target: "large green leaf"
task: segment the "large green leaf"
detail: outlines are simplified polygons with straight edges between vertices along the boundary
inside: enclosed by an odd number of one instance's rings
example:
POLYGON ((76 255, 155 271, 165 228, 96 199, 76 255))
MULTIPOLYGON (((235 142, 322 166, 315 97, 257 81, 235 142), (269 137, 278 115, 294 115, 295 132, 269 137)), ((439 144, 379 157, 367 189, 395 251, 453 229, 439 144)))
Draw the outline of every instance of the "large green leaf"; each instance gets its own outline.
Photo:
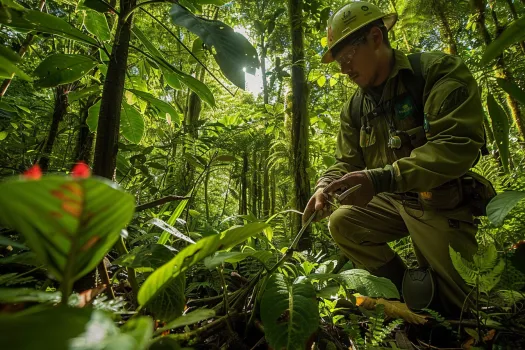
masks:
POLYGON ((153 334, 154 324, 153 319, 149 317, 145 316, 129 319, 120 330, 127 335, 132 337, 136 342, 136 343, 133 349, 140 350, 149 348, 147 346, 149 343, 153 334))
MULTIPOLYGON (((0 315, 0 342, 5 349, 19 349, 88 350, 116 349, 123 350, 140 350, 139 344, 143 343, 132 328, 136 329, 136 321, 128 327, 122 327, 131 334, 122 333, 112 320, 102 311, 85 308, 54 307, 27 314, 23 316, 4 314, 0 315)), ((146 327, 145 323, 140 320, 140 325, 146 327)), ((148 332, 145 327, 142 332, 148 332)))
POLYGON ((107 20, 105 15, 99 12, 92 10, 86 10, 84 21, 84 25, 88 32, 89 32, 102 41, 107 41, 111 39, 110 30, 108 25, 107 20))
POLYGON ((247 258, 251 257, 259 261, 260 261, 264 266, 273 255, 270 251, 266 251, 261 251, 237 252, 219 252, 214 255, 210 257, 207 257, 204 261, 205 266, 209 269, 213 269, 225 262, 233 264, 242 261, 247 258))
POLYGON ((73 91, 69 93, 68 94, 68 102, 71 103, 85 97, 90 96, 94 94, 100 96, 102 91, 102 85, 92 85, 90 86, 80 90, 73 91))
POLYGON ((129 141, 137 144, 141 141, 145 131, 145 124, 144 119, 140 112, 123 100, 122 103, 121 117, 120 126, 120 130, 123 136, 129 141))
POLYGON ((10 49, 0 44, 0 78, 10 79, 14 73, 22 79, 30 81, 32 79, 24 72, 15 65, 20 61, 20 57, 10 49))
POLYGON ((97 62, 90 56, 74 54, 54 54, 43 60, 35 70, 34 73, 39 79, 34 84, 41 87, 54 87, 63 84, 73 82, 81 78, 96 66, 97 62))
POLYGON ((206 257, 214 253, 219 250, 230 248, 265 229, 268 225, 264 223, 252 223, 241 227, 235 227, 227 230, 218 235, 206 237, 194 244, 188 246, 178 253, 174 258, 151 274, 146 280, 140 289, 138 295, 139 304, 143 306, 149 303, 155 296, 163 291, 169 283, 182 273, 192 266, 201 261, 206 257))
POLYGON ((178 126, 180 123, 180 119, 179 115, 175 109, 171 105, 166 102, 159 99, 148 93, 139 90, 129 89, 131 92, 151 104, 149 105, 156 109, 160 112, 162 112, 158 114, 164 119, 168 119, 166 115, 171 115, 171 121, 175 122, 178 126))
POLYGON ((186 302, 185 298, 186 278, 184 274, 180 274, 168 282, 150 301, 147 306, 148 311, 152 313, 155 317, 157 319, 165 321, 169 321, 179 317, 182 315, 186 302))
POLYGON ((153 218, 147 223, 149 223, 156 226, 160 228, 165 232, 168 232, 173 235, 173 236, 183 240, 189 243, 195 243, 191 238, 183 234, 178 230, 174 227, 161 220, 157 218, 153 218))
POLYGON ((211 318, 215 316, 215 311, 207 309, 199 309, 194 311, 187 314, 181 316, 170 322, 165 326, 157 330, 156 333, 161 333, 167 330, 178 328, 185 326, 194 324, 207 319, 211 318))
POLYGON ((39 32, 54 34, 70 39, 96 46, 98 45, 97 41, 56 16, 38 11, 27 9, 11 1, 0 0, 0 23, 13 28, 29 30, 33 30, 39 32))
POLYGON ((500 87, 501 88, 508 94, 512 97, 514 98, 522 104, 525 105, 525 91, 520 88, 517 84, 512 81, 500 78, 497 78, 497 82, 500 87))
POLYGON ((92 9, 98 12, 103 13, 111 11, 111 7, 108 2, 107 2, 103 0, 85 0, 79 4, 79 8, 87 8, 92 9))
POLYGON ((260 307, 261 317, 264 326, 266 339, 271 348, 275 349, 300 350, 304 350, 306 346, 306 342, 317 329, 319 325, 319 318, 318 305, 314 288, 310 283, 303 283, 293 284, 282 274, 278 273, 274 273, 269 279, 263 294, 260 307))
POLYGON ((101 102, 100 100, 88 109, 88 116, 86 120, 86 124, 87 124, 91 132, 97 132, 99 113, 100 115, 101 102))
MULTIPOLYGON (((186 207, 186 206, 189 201, 189 199, 185 199, 185 200, 180 201, 170 217, 167 222, 168 225, 173 226, 182 213, 186 207)), ((171 237, 172 237, 171 233, 167 231, 164 231, 161 235, 158 241, 159 244, 166 244, 170 238, 171 237)))
POLYGON ((174 4, 171 9, 170 13, 173 23, 184 27, 200 37, 205 44, 212 50, 215 59, 226 77, 233 83, 241 89, 245 89, 245 73, 255 74, 256 69, 259 65, 258 55, 255 49, 244 36, 236 32, 230 27, 221 21, 204 19, 196 16, 179 4, 174 4))
POLYGON ((158 244, 151 244, 149 245, 139 246, 135 248, 130 252, 121 256, 113 262, 113 264, 136 269, 139 268, 151 268, 152 271, 157 268, 163 265, 174 257, 176 252, 169 246, 158 244))
POLYGON ((48 292, 27 288, 0 288, 0 303, 4 304, 7 303, 23 303, 27 302, 48 303, 56 303, 60 302, 61 298, 61 292, 48 292))
MULTIPOLYGON (((212 93, 206 85, 197 79, 179 70, 172 65, 164 58, 162 54, 138 28, 134 27, 132 31, 142 44, 147 48, 151 55, 151 59, 165 70, 177 76, 178 81, 184 83, 188 88, 194 92, 205 102, 211 106, 215 106, 215 101, 212 93)), ((177 84, 170 79, 175 86, 177 84)))
POLYGON ((519 19, 514 21, 491 43, 487 47, 483 55, 481 62, 483 64, 487 64, 491 60, 501 55, 504 50, 513 44, 525 39, 525 16, 519 19))
POLYGON ((491 117, 494 136, 500 154, 500 158, 504 169, 508 172, 509 159, 510 155, 509 148, 509 124, 507 115, 503 109, 499 104, 494 98, 492 94, 489 93, 487 96, 487 103, 490 117, 491 117))
MULTIPOLYGON (((339 274, 328 274, 322 273, 312 274, 308 275, 305 279, 313 281, 324 281, 332 279, 338 282, 348 288, 356 291, 362 295, 371 297, 392 298, 400 299, 399 293, 396 287, 389 279, 375 276, 370 274, 368 271, 359 269, 352 269, 344 271, 339 274)), ((300 280, 304 278, 299 278, 300 280)))
POLYGON ((105 179, 97 178, 76 179, 64 176, 49 176, 39 180, 11 180, 0 184, 0 223, 13 228, 25 236, 27 244, 58 280, 72 282, 89 272, 96 266, 118 239, 121 231, 131 219, 135 205, 133 196, 118 189, 115 184, 105 179))
POLYGON ((502 193, 501 193, 494 197, 487 206, 487 214, 488 218, 493 225, 498 227, 503 225, 504 219, 508 214, 521 200, 525 199, 525 192, 515 191, 507 191, 502 193))

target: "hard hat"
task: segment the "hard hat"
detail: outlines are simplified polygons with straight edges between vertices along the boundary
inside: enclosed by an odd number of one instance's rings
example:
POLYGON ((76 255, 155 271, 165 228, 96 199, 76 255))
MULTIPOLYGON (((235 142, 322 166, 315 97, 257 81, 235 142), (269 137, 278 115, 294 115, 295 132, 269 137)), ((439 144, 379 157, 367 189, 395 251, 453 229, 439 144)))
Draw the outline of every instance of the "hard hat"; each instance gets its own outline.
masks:
POLYGON ((349 36, 370 23, 379 19, 383 19, 384 24, 389 31, 397 20, 397 13, 384 14, 376 5, 366 2, 353 2, 343 6, 331 16, 327 23, 328 25, 327 37, 328 41, 328 49, 323 55, 321 63, 329 63, 335 61, 332 52, 332 48, 349 36))

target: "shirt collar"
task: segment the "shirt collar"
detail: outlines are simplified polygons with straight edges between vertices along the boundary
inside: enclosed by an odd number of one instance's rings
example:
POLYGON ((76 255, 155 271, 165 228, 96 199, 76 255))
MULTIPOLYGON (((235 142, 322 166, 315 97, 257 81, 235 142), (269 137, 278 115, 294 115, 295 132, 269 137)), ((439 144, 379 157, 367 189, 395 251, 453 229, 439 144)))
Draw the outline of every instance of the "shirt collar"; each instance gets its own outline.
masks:
POLYGON ((413 70, 408 58, 403 52, 395 49, 393 49, 394 65, 390 73, 389 78, 389 79, 394 77, 399 74, 400 70, 408 70, 413 73, 413 70))

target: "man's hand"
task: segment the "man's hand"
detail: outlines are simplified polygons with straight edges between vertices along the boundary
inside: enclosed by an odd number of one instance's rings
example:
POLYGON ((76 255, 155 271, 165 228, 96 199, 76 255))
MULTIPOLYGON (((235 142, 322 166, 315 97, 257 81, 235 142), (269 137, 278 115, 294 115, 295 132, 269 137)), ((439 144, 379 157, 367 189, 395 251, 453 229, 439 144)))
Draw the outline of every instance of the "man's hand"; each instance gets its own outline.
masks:
POLYGON ((330 205, 327 200, 327 195, 323 193, 323 188, 319 188, 310 199, 305 208, 302 218, 303 225, 315 211, 319 211, 313 221, 318 221, 330 215, 330 205))
POLYGON ((324 188, 323 193, 327 195, 331 193, 343 192, 350 188, 360 184, 362 187, 341 201, 341 204, 350 205, 354 205, 364 207, 368 204, 376 193, 371 177, 367 173, 366 171, 357 171, 345 175, 339 179, 332 182, 326 187, 324 188))

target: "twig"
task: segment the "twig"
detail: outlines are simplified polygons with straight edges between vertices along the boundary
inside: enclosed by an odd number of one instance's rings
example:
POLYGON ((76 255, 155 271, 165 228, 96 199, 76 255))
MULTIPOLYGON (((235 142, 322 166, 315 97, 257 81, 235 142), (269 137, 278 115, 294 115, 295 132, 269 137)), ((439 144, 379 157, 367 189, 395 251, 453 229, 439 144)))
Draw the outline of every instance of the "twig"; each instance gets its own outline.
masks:
POLYGON ((264 336, 249 350, 253 350, 255 349, 260 345, 261 345, 265 342, 265 338, 264 336))
POLYGON ((225 316, 227 317, 226 322, 227 327, 230 334, 233 334, 233 330, 229 319, 229 306, 228 297, 227 286, 224 277, 223 272, 223 268, 217 268, 221 281, 224 293, 223 292, 224 298, 224 304, 225 316))
POLYGON ((153 201, 148 203, 143 204, 136 207, 135 210, 136 212, 141 211, 161 205, 170 202, 179 200, 183 200, 190 199, 190 197, 180 196, 175 195, 171 195, 153 201))

